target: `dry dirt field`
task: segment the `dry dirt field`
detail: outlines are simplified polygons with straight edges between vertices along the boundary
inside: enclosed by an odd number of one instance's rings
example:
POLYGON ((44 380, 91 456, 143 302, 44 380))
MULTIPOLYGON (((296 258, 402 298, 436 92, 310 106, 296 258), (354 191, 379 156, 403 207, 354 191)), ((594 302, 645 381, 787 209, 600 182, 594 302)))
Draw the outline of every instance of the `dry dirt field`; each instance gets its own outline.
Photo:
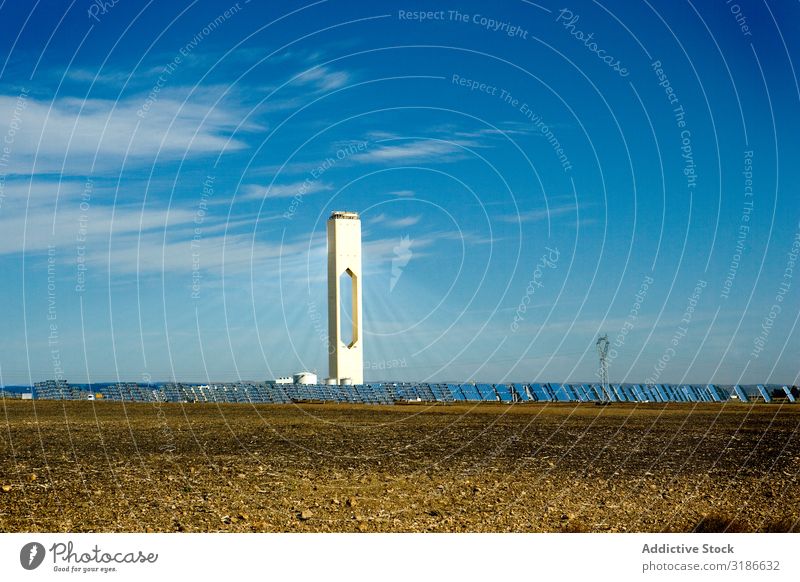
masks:
POLYGON ((726 404, 722 405, 653 404, 643 405, 439 405, 435 406, 143 404, 88 402, 0 401, 0 531, 234 531, 241 532, 398 531, 429 532, 722 531, 800 531, 800 406, 726 404))

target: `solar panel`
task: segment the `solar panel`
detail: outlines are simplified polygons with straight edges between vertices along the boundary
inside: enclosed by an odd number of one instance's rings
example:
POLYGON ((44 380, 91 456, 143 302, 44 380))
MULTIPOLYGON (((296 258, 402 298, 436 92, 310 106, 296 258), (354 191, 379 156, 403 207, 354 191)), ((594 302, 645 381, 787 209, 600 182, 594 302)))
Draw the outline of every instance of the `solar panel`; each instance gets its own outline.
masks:
POLYGON ((413 385, 403 383, 397 386, 397 391, 399 396, 401 400, 408 401, 416 401, 419 397, 413 385))
POLYGON ((535 383, 530 385, 531 390, 537 401, 542 401, 546 402, 553 401, 554 399, 541 383, 535 383))
POLYGON ((436 401, 437 399, 431 389, 430 384, 419 384, 415 386, 418 394, 421 400, 426 401, 436 401))
POLYGON ((374 403, 374 399, 372 391, 367 386, 361 385, 352 385, 351 391, 353 395, 359 403, 363 403, 368 404, 374 403))
POLYGON ((585 396, 587 401, 597 401, 597 396, 596 394, 589 384, 583 384, 579 386, 585 396))
POLYGON ((676 390, 674 386, 667 384, 662 385, 662 386, 667 395, 671 401, 676 402, 680 402, 684 401, 684 397, 680 391, 676 390))
POLYGON ((661 399, 656 390, 655 385, 651 384, 646 384, 642 386, 642 388, 647 396, 648 400, 651 402, 660 402, 661 399))
MULTIPOLYGON (((370 387, 374 393, 375 398, 376 402, 383 404, 393 404, 393 401, 390 396, 386 388, 383 384, 378 383, 376 384, 371 384, 370 387)), ((323 385, 323 392, 325 387, 323 385)))
POLYGON ((484 401, 497 401, 498 398, 493 386, 490 384, 477 384, 477 389, 481 396, 484 401))
POLYGON ((784 386, 782 387, 788 399, 791 403, 795 403, 796 399, 791 390, 788 386, 784 386))
POLYGON ((659 386, 657 384, 653 384, 648 386, 650 392, 653 396, 655 402, 663 402, 664 400, 659 390, 659 386))
POLYGON ((515 396, 519 401, 526 402, 531 400, 527 387, 523 384, 517 383, 512 384, 512 389, 515 396))
POLYGON ((562 386, 568 397, 570 402, 576 402, 581 401, 574 386, 570 384, 563 384, 562 386))
POLYGON ((509 386, 504 384, 498 384, 494 386, 495 390, 501 401, 506 402, 514 402, 515 399, 509 386))
MULTIPOLYGON (((442 402, 452 400, 445 395, 446 385, 436 384, 431 384, 429 387, 436 401, 442 402)), ((449 391, 447 391, 448 397, 449 395, 449 391)))
POLYGON ((621 384, 620 389, 625 398, 626 402, 635 402, 637 399, 634 393, 630 384, 621 384))
POLYGON ((716 402, 721 402, 722 400, 720 395, 716 386, 709 384, 706 388, 712 400, 716 402))
POLYGON ((271 391, 270 395, 274 402, 279 403, 290 403, 291 401, 283 386, 281 385, 273 384, 271 387, 271 391))
POLYGON ((386 384, 385 387, 390 399, 395 402, 401 400, 398 391, 396 384, 386 384))
POLYGON ((664 385, 656 384, 655 389, 659 397, 661 402, 668 402, 672 400, 665 389, 664 385))
POLYGON ((613 389, 613 387, 609 384, 604 385, 597 385, 597 387, 601 393, 605 395, 605 399, 614 402, 619 401, 613 389))
POLYGON ((586 391, 586 387, 583 385, 578 385, 576 384, 571 386, 573 391, 576 395, 579 402, 589 402, 589 397, 586 391))
POLYGON ((332 402, 341 402, 343 397, 338 385, 328 385, 326 387, 329 397, 332 402))
POLYGON ((467 401, 481 401, 482 399, 480 394, 477 389, 475 385, 471 384, 461 384, 461 390, 464 396, 467 401))
POLYGON ((735 394, 738 398, 740 401, 745 403, 749 402, 749 398, 741 387, 741 386, 737 384, 733 388, 735 394))
POLYGON ((605 400, 606 398, 601 386, 596 384, 588 385, 588 392, 590 396, 593 396, 593 400, 605 400))
POLYGON ((635 402, 637 399, 634 393, 633 393, 631 385, 627 384, 619 384, 619 391, 624 399, 623 401, 628 402, 635 402))
POLYGON ((314 400, 322 401, 325 402, 329 400, 328 391, 326 390, 326 386, 322 385, 314 384, 309 386, 309 391, 312 396, 314 400))
POLYGON ((609 387, 618 401, 626 403, 627 399, 622 390, 620 384, 611 384, 609 387))
POLYGON ((361 402, 369 404, 373 404, 377 403, 376 395, 374 389, 369 385, 354 385, 353 387, 354 391, 361 402))
POLYGON ((757 388, 762 397, 766 403, 771 403, 772 399, 767 390, 763 385, 759 384, 757 388))
POLYGON ((692 386, 688 385, 684 385, 680 387, 686 396, 688 401, 692 402, 696 402, 700 401, 699 397, 695 392, 692 386))
POLYGON ((466 399, 461 390, 459 386, 455 384, 448 384, 448 388, 453 397, 457 401, 462 401, 466 400, 466 399))
POLYGON ((397 400, 404 401, 412 400, 415 396, 414 395, 405 384, 395 384, 395 391, 397 400))
POLYGON ((442 394, 444 401, 452 402, 456 399, 452 393, 448 384, 439 384, 439 388, 442 394))
POLYGON ((569 402, 570 398, 568 394, 563 385, 555 383, 550 383, 549 386, 556 400, 560 402, 569 402))
POLYGON ((704 386, 691 385, 691 387, 697 396, 699 401, 704 402, 710 401, 710 397, 707 391, 704 386))

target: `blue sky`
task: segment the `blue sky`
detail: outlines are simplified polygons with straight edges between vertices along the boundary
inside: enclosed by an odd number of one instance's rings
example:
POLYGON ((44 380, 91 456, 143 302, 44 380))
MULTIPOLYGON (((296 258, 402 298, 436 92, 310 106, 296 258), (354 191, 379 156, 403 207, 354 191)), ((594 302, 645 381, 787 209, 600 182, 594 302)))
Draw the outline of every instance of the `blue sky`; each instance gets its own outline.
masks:
POLYGON ((364 344, 367 380, 589 381, 597 377, 596 338, 606 332, 610 339, 612 381, 797 383, 800 274, 793 269, 800 222, 797 198, 800 94, 796 70, 800 8, 796 2, 500 2, 315 2, 105 2, 0 2, 0 294, 3 331, 0 370, 3 384, 22 384, 63 374, 69 381, 267 379, 307 368, 325 376, 325 222, 332 209, 361 212, 364 242, 364 344))

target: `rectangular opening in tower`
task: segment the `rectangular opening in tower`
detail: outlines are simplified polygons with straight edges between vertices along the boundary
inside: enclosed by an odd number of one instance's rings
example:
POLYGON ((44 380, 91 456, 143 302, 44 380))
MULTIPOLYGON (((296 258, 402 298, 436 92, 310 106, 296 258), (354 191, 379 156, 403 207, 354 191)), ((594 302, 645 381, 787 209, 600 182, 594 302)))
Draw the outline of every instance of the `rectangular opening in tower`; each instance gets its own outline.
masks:
POLYGON ((357 277, 350 269, 346 269, 339 277, 340 319, 340 337, 343 343, 349 348, 353 347, 358 341, 358 323, 356 319, 357 309, 357 277))

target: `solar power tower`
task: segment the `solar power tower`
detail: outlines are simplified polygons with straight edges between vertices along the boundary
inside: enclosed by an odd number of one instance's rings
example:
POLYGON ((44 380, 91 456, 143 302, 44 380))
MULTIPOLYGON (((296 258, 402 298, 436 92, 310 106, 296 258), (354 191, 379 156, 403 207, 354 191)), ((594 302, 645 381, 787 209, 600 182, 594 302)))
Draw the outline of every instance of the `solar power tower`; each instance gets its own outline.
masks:
POLYGON ((608 335, 604 335, 599 337, 596 343, 596 346, 599 358, 599 370, 601 379, 602 391, 602 400, 606 401, 610 399, 609 395, 608 380, 608 363, 607 358, 609 347, 608 335))
POLYGON ((328 258, 328 291, 329 361, 329 380, 338 384, 363 384, 362 284, 361 227, 359 215, 354 212, 334 211, 327 222, 328 258))

